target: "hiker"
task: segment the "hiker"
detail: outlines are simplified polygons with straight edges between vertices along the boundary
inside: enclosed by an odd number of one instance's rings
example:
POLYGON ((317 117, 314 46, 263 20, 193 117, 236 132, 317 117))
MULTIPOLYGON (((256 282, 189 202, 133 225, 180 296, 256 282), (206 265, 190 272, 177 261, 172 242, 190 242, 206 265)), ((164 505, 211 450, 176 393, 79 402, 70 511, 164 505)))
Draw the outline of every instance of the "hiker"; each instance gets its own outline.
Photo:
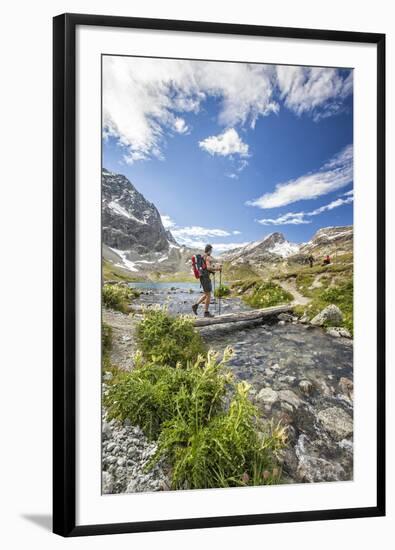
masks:
POLYGON ((324 259, 322 264, 323 266, 328 265, 331 263, 330 257, 331 256, 327 255, 326 256, 324 259))
POLYGON ((214 267, 211 255, 213 246, 209 244, 205 248, 204 255, 197 255, 192 258, 192 263, 195 274, 196 277, 200 279, 200 283, 204 293, 202 297, 192 307, 194 314, 197 315, 198 306, 204 302, 205 306, 204 317, 213 317, 209 310, 212 288, 210 274, 214 273, 218 271, 222 271, 222 265, 214 267))
POLYGON ((310 264, 310 268, 312 268, 314 263, 314 258, 311 254, 308 258, 309 264, 310 264))

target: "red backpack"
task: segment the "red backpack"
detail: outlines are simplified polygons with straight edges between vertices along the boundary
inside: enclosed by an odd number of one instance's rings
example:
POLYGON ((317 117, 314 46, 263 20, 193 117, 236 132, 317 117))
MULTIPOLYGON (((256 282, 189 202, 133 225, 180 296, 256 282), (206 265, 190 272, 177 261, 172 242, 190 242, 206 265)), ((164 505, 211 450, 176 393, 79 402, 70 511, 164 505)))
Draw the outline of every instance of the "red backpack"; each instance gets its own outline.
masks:
POLYGON ((195 276, 198 279, 202 276, 204 272, 207 268, 206 262, 201 254, 197 254, 192 256, 192 269, 195 276))

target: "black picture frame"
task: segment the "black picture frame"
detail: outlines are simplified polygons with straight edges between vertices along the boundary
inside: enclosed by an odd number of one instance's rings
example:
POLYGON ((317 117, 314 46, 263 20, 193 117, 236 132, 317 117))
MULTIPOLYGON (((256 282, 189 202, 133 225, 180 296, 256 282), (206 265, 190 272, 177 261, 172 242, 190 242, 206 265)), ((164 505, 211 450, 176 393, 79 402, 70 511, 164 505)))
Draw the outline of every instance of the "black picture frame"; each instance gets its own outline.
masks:
POLYGON ((66 537, 74 536, 217 527, 381 516, 385 515, 385 38, 384 34, 202 22, 78 14, 64 14, 53 18, 53 532, 66 537), (370 507, 280 513, 211 517, 90 525, 76 525, 76 287, 76 151, 76 29, 77 25, 106 26, 124 28, 210 33, 377 44, 377 282, 377 505, 370 507))

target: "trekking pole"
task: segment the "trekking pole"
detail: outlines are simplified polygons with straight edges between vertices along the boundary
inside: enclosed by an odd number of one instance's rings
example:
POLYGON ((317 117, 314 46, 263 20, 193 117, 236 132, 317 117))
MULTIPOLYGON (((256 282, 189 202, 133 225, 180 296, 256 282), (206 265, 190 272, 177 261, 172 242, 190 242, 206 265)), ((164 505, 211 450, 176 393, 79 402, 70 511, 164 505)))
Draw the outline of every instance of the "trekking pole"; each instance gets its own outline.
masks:
POLYGON ((218 313, 220 316, 221 312, 221 299, 222 281, 222 269, 220 270, 219 287, 219 304, 218 313))
POLYGON ((213 288, 214 290, 213 295, 215 307, 215 312, 217 312, 217 302, 215 293, 216 291, 216 286, 215 271, 213 274, 213 288))

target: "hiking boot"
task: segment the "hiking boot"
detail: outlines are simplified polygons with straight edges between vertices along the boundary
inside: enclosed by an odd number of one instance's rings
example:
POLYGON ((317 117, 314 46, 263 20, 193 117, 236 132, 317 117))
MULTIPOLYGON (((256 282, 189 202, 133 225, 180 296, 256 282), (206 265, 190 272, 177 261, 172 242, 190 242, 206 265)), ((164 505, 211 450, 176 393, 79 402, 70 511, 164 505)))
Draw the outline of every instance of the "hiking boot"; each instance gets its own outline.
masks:
POLYGON ((194 314, 197 315, 198 308, 198 304, 194 304, 193 306, 192 304, 192 309, 194 314))
POLYGON ((209 312, 209 311, 205 311, 204 313, 204 317, 208 317, 211 318, 215 316, 213 315, 209 312))

